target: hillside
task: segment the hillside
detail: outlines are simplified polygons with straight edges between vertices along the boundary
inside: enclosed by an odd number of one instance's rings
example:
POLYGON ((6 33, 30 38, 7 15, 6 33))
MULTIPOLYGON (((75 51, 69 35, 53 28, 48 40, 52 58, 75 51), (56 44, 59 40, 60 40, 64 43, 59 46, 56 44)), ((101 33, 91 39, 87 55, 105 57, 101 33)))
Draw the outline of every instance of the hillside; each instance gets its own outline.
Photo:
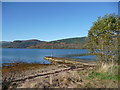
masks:
POLYGON ((7 44, 3 44, 2 42, 2 47, 5 48, 25 48, 29 47, 33 45, 38 45, 36 44, 40 43, 44 41, 41 41, 33 39, 34 40, 16 40, 7 44))
POLYGON ((11 42, 4 41, 0 41, 0 45, 4 44, 3 45, 10 43, 11 42))
POLYGON ((4 46, 9 44, 11 42, 4 41, 0 41, 0 49, 2 45, 4 46))
POLYGON ((20 41, 22 40, 17 40, 4 45, 5 44, 2 45, 4 49, 5 48, 33 48, 48 49, 52 49, 50 48, 59 49, 79 49, 84 48, 84 46, 86 42, 86 37, 82 37, 78 38, 72 38, 57 40, 48 42, 37 40, 28 40, 22 41, 24 40, 20 41))

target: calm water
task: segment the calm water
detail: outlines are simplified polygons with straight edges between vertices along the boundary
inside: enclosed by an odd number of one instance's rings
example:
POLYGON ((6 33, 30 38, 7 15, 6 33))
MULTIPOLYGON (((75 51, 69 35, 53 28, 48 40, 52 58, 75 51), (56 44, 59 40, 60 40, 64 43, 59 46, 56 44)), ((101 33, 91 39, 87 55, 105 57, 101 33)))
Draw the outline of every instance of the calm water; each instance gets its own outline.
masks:
MULTIPOLYGON (((11 63, 16 61, 21 62, 25 62, 30 63, 34 62, 39 63, 43 63, 43 61, 46 63, 51 63, 48 61, 44 60, 44 56, 51 56, 51 49, 15 49, 7 48, 3 48, 2 51, 2 63, 11 63)), ((85 59, 89 60, 93 60, 94 56, 73 56, 76 54, 83 54, 88 53, 88 51, 84 49, 53 49, 53 56, 58 57, 64 57, 71 58, 82 59, 87 60, 85 59), (73 55, 70 57, 68 56, 73 55)))

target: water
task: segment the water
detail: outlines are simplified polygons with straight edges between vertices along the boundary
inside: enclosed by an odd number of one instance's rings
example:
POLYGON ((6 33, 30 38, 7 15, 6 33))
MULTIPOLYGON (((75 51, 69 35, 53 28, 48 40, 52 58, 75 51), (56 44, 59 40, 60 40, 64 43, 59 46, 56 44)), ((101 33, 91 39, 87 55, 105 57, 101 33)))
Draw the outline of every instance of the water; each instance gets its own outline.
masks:
MULTIPOLYGON (((2 63, 7 63, 20 62, 35 63, 44 63, 42 62, 47 63, 51 63, 48 61, 44 60, 44 56, 51 56, 51 52, 52 50, 50 49, 19 49, 7 48, 3 48, 2 51, 2 63)), ((93 56, 75 56, 73 55, 79 54, 83 54, 88 53, 88 51, 84 49, 53 49, 53 55, 53 56, 58 57, 64 57, 73 58, 85 60, 88 59, 86 60, 91 60, 95 57, 93 56), (67 57, 70 56, 72 57, 67 57)))

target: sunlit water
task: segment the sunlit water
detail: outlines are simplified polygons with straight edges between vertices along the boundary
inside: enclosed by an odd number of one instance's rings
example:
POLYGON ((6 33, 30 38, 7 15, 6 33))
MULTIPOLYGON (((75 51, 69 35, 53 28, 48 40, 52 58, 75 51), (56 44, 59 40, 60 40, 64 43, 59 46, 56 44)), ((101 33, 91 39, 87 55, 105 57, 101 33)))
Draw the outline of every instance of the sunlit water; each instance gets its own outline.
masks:
MULTIPOLYGON (((51 56, 52 49, 51 51, 51 49, 19 49, 7 48, 3 48, 2 51, 2 63, 7 63, 20 62, 35 63, 44 63, 42 62, 47 63, 51 63, 48 61, 44 60, 44 56, 51 56)), ((86 60, 93 60, 94 58, 94 56, 73 56, 76 54, 83 54, 88 53, 88 51, 84 49, 53 49, 53 56, 56 57, 63 57, 72 58, 86 60)))

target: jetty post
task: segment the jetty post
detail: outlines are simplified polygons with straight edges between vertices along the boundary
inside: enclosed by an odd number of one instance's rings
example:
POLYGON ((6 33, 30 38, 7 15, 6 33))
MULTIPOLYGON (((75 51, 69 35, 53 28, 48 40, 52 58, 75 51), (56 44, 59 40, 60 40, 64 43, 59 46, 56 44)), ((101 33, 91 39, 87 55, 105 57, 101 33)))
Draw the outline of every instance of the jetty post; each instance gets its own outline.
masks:
POLYGON ((53 57, 53 41, 52 44, 51 53, 51 57, 53 57))
MULTIPOLYGON (((51 53, 51 57, 53 57, 53 47, 54 41, 52 42, 51 53)), ((58 39, 56 42, 59 43, 58 39)))

